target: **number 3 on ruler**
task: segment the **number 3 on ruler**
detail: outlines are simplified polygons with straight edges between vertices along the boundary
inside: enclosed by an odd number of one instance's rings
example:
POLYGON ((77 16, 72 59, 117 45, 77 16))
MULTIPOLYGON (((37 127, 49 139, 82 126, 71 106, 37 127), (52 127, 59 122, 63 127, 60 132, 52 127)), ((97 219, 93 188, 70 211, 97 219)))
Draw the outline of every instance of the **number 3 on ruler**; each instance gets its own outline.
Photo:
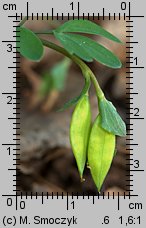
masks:
POLYGON ((7 44, 7 48, 8 46, 7 51, 8 52, 12 52, 12 47, 13 49, 12 44, 7 44))

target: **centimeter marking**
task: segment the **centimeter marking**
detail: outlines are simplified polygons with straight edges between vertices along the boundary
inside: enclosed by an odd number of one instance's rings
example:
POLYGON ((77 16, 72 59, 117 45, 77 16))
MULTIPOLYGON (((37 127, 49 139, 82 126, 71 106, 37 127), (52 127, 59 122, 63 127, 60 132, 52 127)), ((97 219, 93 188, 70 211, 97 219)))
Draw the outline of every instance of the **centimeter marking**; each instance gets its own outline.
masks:
MULTIPOLYGON (((73 193, 73 191, 71 195, 69 195, 68 191, 65 195, 62 191, 62 194, 58 194, 58 192, 49 194, 47 191, 46 193, 44 192, 40 193, 36 192, 34 193, 30 192, 29 194, 26 192, 19 192, 21 193, 16 192, 16 194, 4 195, 1 196, 8 198, 15 198, 16 202, 16 210, 18 210, 18 196, 21 203, 22 200, 32 199, 37 200, 39 196, 40 199, 41 197, 41 202, 43 206, 45 204, 45 200, 62 199, 66 200, 66 209, 69 210, 73 201, 80 199, 87 199, 91 200, 93 205, 95 204, 95 200, 103 199, 112 200, 110 199, 117 200, 117 209, 120 210, 120 199, 123 198, 124 200, 128 197, 130 199, 133 197, 138 197, 138 195, 132 194, 129 192, 127 195, 125 191, 123 196, 122 197, 118 191, 117 196, 113 191, 112 195, 108 192, 107 196, 103 191, 102 194, 92 195, 92 196, 88 194, 86 196, 83 191, 83 195, 81 196, 78 195, 78 191, 77 193, 73 193), (74 195, 75 194, 77 195, 74 195)), ((73 205, 71 209, 75 209, 73 205)))
MULTIPOLYGON (((133 77, 133 73, 135 72, 131 71, 131 69, 133 70, 140 69, 144 69, 145 68, 141 66, 137 66, 137 64, 136 62, 136 66, 130 65, 133 64, 134 64, 134 55, 133 57, 134 51, 130 51, 134 49, 134 45, 138 45, 138 41, 131 41, 134 37, 134 27, 133 23, 134 21, 130 19, 136 16, 131 16, 131 12, 130 2, 129 4, 129 17, 127 21, 126 19, 126 29, 127 27, 126 33, 127 33, 126 37, 130 39, 129 41, 126 42, 126 55, 127 53, 126 60, 126 78, 129 79, 130 82, 129 82, 125 84, 130 86, 128 87, 126 87, 126 95, 129 96, 125 98, 127 99, 126 103, 128 107, 126 109, 128 110, 126 118, 128 121, 127 128, 130 132, 130 133, 127 134, 126 145, 127 148, 125 149, 128 151, 133 151, 133 148, 131 147, 136 147, 139 145, 136 143, 132 143, 130 142, 134 140, 133 137, 133 128, 134 124, 130 122, 133 120, 142 120, 145 118, 135 116, 133 112, 130 111, 133 110, 134 110, 133 104, 134 103, 130 101, 133 100, 135 95, 138 95, 138 92, 131 92, 132 89, 133 91, 133 83, 132 81, 133 77), (129 128, 130 126, 130 129, 128 129, 129 128), (129 99, 129 103, 128 101, 129 99)), ((126 162, 127 169, 126 170, 127 174, 125 175, 129 178, 126 179, 127 182, 126 187, 128 188, 129 192, 133 192, 134 191, 133 189, 134 185, 132 184, 134 180, 134 175, 131 173, 136 172, 142 172, 145 170, 141 169, 131 169, 131 166, 135 167, 134 166, 134 160, 132 157, 135 155, 132 153, 128 153, 130 154, 126 154, 127 156, 126 160, 129 162, 126 162)))
MULTIPOLYGON (((54 13, 54 8, 52 8, 51 12, 51 16, 52 20, 54 19, 61 20, 59 19, 63 20, 66 19, 67 16, 68 20, 83 17, 84 20, 86 16, 90 20, 92 16, 93 21, 95 18, 95 12, 90 14, 90 13, 85 14, 84 12, 81 16, 80 11, 80 2, 77 2, 77 14, 76 16, 74 12, 72 14, 70 13, 66 14, 68 15, 64 15, 64 13, 60 13, 60 14, 57 12, 54 13), (55 17, 54 15, 55 13, 55 17)), ((109 13, 105 14, 105 8, 102 9, 102 14, 101 14, 97 12, 97 14, 98 20, 103 19, 101 20, 105 20, 105 16, 106 18, 108 14, 108 19, 111 20, 112 18, 110 17, 113 17, 115 21, 116 19, 120 20, 123 16, 125 21, 128 18, 130 22, 131 17, 132 18, 142 18, 145 16, 139 15, 131 15, 131 4, 129 1, 128 5, 129 4, 128 8, 129 8, 128 16, 126 16, 126 13, 123 13, 121 16, 121 13, 115 13, 112 15, 109 13)), ((40 16, 39 14, 40 13, 36 13, 36 15, 33 14, 35 13, 31 13, 31 15, 29 15, 29 2, 27 2, 26 5, 26 11, 27 21, 31 16, 31 18, 33 21, 35 16, 38 21, 40 16)), ((22 20, 23 16, 21 12, 19 16, 17 13, 15 15, 9 16, 8 17, 12 18, 16 18, 16 21, 13 22, 19 22, 18 19, 21 20, 22 20)), ((50 16, 47 12, 47 14, 42 13, 41 15, 41 19, 43 20, 47 18, 47 20, 48 20, 50 16)), ((74 9, 72 5, 72 10, 74 11, 74 9)))
MULTIPOLYGON (((126 69, 130 69, 126 71, 126 79, 130 79, 130 83, 126 83, 129 85, 126 89, 126 95, 128 100, 133 99, 133 95, 138 95, 138 92, 131 92, 132 88, 131 85, 133 84, 131 81, 133 72, 131 72, 131 69, 142 69, 145 67, 139 66, 132 66, 129 64, 133 63, 133 51, 129 51, 135 47, 130 45, 138 44, 138 41, 126 41, 127 46, 126 47, 126 69)), ((133 21, 132 18, 141 18, 145 16, 131 15, 131 7, 129 1, 129 15, 118 13, 119 14, 114 13, 112 17, 111 13, 105 15, 105 8, 103 8, 102 15, 97 13, 98 20, 104 20, 107 15, 109 20, 113 19, 116 20, 116 19, 121 20, 122 16, 126 22, 127 33, 126 37, 130 39, 134 37, 133 32, 135 31, 131 30, 134 26, 132 25, 133 21)), ((19 118, 20 112, 20 98, 17 96, 20 96, 20 78, 21 77, 17 76, 17 82, 15 75, 13 83, 17 85, 12 88, 16 88, 16 93, 2 93, 8 95, 16 95, 16 97, 19 101, 12 104, 17 106, 12 109, 17 111, 12 114, 17 116, 8 118, 8 119, 15 120, 17 121, 12 124, 17 126, 12 129, 17 132, 12 134, 18 138, 13 139, 13 141, 20 140, 20 138, 16 136, 20 136, 20 116, 19 118)), ((134 197, 139 195, 131 194, 133 185, 129 183, 133 182, 133 174, 130 172, 141 172, 145 170, 139 169, 130 169, 132 159, 133 153, 129 153, 126 157, 126 161, 129 160, 129 163, 126 162, 127 168, 126 179, 127 185, 126 183, 123 199, 128 196, 129 198, 134 197)), ((5 197, 16 197, 16 211, 18 208, 17 204, 18 200, 17 197, 21 197, 21 199, 25 197, 27 199, 28 197, 37 199, 39 194, 36 192, 34 197, 32 191, 29 197, 27 192, 22 194, 21 190, 19 189, 20 185, 20 181, 17 177, 17 182, 15 178, 14 180, 15 184, 13 184, 14 189, 13 190, 17 194, 7 195, 2 195, 5 197)), ((63 200, 65 196, 67 204, 67 211, 69 208, 69 192, 66 196, 62 193, 61 197, 57 192, 55 197, 53 191, 51 195, 47 192, 46 195, 42 192, 41 196, 43 205, 45 196, 47 199, 56 197, 58 199, 60 196, 63 200)), ((17 56, 18 52, 13 50, 13 59, 18 59, 18 61, 12 63, 18 65, 13 66, 9 66, 10 69, 14 69, 16 70, 12 73, 16 75, 20 74, 19 67, 20 61, 20 56, 17 56)), ((17 167, 14 168, 9 168, 8 171, 16 171, 17 173, 12 175, 16 177, 20 175, 19 173, 20 169, 18 167, 21 163, 18 163, 20 154, 13 153, 14 158, 13 161, 17 162, 12 165, 17 167)), ((85 15, 85 12, 80 16, 80 4, 78 1, 77 6, 77 12, 78 12, 77 16, 78 20, 81 16, 84 20, 85 16, 89 19, 95 19, 95 13, 85 15)), ((126 119, 129 121, 133 119, 140 120, 145 118, 140 117, 140 118, 131 117, 130 114, 131 106, 134 103, 127 102, 129 112, 126 119)), ((131 132, 126 135, 129 136, 126 141, 131 141, 134 139, 130 136, 133 136, 132 129, 133 124, 128 123, 126 128, 131 132)), ((65 15, 62 12, 60 16, 58 12, 54 17, 54 8, 52 8, 52 16, 51 14, 52 19, 60 19, 64 20, 65 15)), ((22 20, 23 16, 21 12, 19 16, 16 12, 16 14, 12 16, 7 17, 14 18, 13 22, 18 23, 22 20)), ((14 151, 20 150, 20 143, 7 143, 1 145, 8 146, 14 146, 17 148, 13 148, 13 152, 14 151)), ((33 13, 29 17, 29 4, 27 1, 27 21, 31 17, 32 21, 36 15, 36 19, 39 20, 39 14, 34 15, 33 13)), ((126 143, 126 150, 129 151, 133 150, 132 146, 139 146, 135 143, 126 143)), ((75 13, 68 13, 67 17, 68 20, 76 18, 75 13)), ((83 199, 86 197, 89 199, 92 197, 93 201, 93 205, 95 200, 95 196, 86 196, 83 191, 83 199)), ((43 21, 46 16, 48 21, 50 15, 42 13, 41 18, 43 21)), ((105 199, 105 194, 103 191, 102 194, 97 194, 98 199, 101 198, 105 199)), ((120 196, 118 191, 117 201, 118 203, 118 211, 120 208, 120 196)), ((6 40, 1 42, 9 43, 13 43, 17 41, 13 40, 6 40)), ((71 197, 78 199, 78 191, 75 196, 73 192, 71 197)), ((15 30, 13 37, 15 38, 19 36, 19 30, 17 34, 15 30)), ((106 198, 109 199, 110 195, 108 191, 106 198)), ((113 192, 112 198, 115 199, 115 193, 113 192)), ((13 27, 15 28, 20 26, 14 24, 13 27)))

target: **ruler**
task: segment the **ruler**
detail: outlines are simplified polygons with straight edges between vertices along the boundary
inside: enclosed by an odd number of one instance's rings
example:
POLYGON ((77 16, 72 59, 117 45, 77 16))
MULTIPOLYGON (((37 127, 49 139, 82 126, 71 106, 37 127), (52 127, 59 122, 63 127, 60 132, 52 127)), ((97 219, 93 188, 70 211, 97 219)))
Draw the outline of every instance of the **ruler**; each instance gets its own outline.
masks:
POLYGON ((135 226, 143 226, 145 222, 144 209, 146 202, 144 183, 144 163, 146 159, 144 155, 145 147, 144 140, 145 136, 144 132, 145 128, 145 117, 146 109, 144 104, 144 100, 146 96, 145 83, 145 52, 143 51, 146 47, 145 41, 146 37, 144 29, 145 21, 145 13, 142 5, 142 1, 108 1, 103 0, 99 2, 93 0, 89 2, 81 0, 79 1, 68 0, 37 2, 34 0, 21 2, 17 0, 8 2, 2 0, 0 4, 1 38, 1 51, 0 55, 1 61, 1 81, 0 85, 1 99, 1 116, 0 120, 1 132, 1 157, 0 161, 1 173, 0 171, 1 183, 0 194, 1 200, 1 227, 18 227, 23 226, 34 227, 37 225, 55 225, 53 226, 61 225, 73 227, 74 224, 77 227, 92 225, 100 225, 100 227, 135 226), (75 193, 65 195, 43 193, 39 195, 36 193, 30 194, 19 191, 19 179, 16 171, 19 170, 19 162, 20 140, 19 136, 21 128, 20 109, 20 97, 19 80, 20 60, 16 55, 16 26, 24 15, 32 19, 36 16, 38 20, 50 17, 64 20, 64 18, 71 19, 85 17, 94 19, 96 17, 103 20, 107 17, 110 21, 112 16, 116 20, 120 20, 122 16, 126 22, 127 37, 131 38, 126 43, 126 59, 125 76, 131 80, 127 86, 127 119, 130 123, 126 126, 129 131, 126 141, 126 147, 130 154, 130 158, 126 158, 127 166, 127 189, 121 197, 119 193, 105 196, 104 192, 95 196, 79 195, 75 193), (17 84, 16 81, 16 72, 17 74, 17 84))

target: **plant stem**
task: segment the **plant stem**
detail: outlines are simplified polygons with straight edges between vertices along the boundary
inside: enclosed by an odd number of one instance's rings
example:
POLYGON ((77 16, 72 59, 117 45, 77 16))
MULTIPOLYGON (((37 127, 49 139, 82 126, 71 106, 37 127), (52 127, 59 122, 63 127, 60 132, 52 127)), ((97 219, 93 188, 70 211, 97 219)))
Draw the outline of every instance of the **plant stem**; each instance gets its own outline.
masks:
POLYGON ((97 97, 100 99, 104 98, 104 94, 101 88, 100 87, 100 86, 94 74, 91 70, 81 59, 76 56, 73 56, 72 60, 77 64, 78 64, 78 65, 82 70, 83 71, 90 76, 91 79, 94 85, 97 97))
POLYGON ((91 79, 94 85, 98 99, 100 99, 104 98, 104 94, 100 87, 100 86, 94 74, 91 70, 81 59, 74 55, 70 55, 65 49, 49 41, 45 40, 41 38, 39 39, 42 41, 43 45, 50 48, 55 50, 60 53, 61 53, 66 56, 72 60, 79 66, 82 71, 84 76, 86 77, 87 75, 90 76, 91 79))
POLYGON ((28 17, 26 15, 19 24, 19 26, 22 26, 28 19, 28 17))

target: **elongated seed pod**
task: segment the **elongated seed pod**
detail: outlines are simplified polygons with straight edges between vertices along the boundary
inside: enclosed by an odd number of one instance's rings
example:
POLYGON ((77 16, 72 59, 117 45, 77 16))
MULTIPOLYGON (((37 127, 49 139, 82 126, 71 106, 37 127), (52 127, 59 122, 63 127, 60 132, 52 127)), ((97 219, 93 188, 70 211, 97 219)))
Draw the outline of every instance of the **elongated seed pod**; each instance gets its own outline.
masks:
POLYGON ((97 187, 97 188, 99 192, 101 188, 104 180, 109 170, 114 156, 115 148, 115 135, 112 134, 104 130, 101 126, 101 119, 100 114, 96 119, 91 130, 88 147, 88 162, 89 164, 92 177, 97 187))
POLYGON ((84 95, 79 101, 75 108, 75 109, 72 116, 70 128, 70 140, 72 148, 77 164, 79 172, 81 179, 82 179, 84 169, 86 161, 87 155, 87 148, 90 131, 91 123, 91 113, 89 99, 88 95, 84 95))

